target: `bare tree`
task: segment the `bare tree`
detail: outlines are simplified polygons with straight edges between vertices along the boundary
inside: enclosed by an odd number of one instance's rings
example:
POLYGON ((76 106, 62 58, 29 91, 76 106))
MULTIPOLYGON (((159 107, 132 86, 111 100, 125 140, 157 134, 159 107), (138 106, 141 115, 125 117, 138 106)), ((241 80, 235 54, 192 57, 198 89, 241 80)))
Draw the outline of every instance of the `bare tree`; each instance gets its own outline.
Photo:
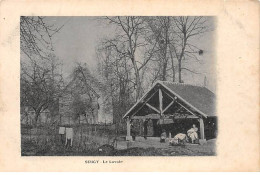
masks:
POLYGON ((53 51, 52 39, 53 35, 60 31, 63 26, 57 27, 53 25, 51 25, 46 22, 44 17, 39 17, 41 16, 35 17, 31 16, 21 16, 20 19, 20 43, 21 51, 27 56, 31 59, 35 60, 35 57, 39 57, 44 59, 48 59, 48 56, 51 51, 53 51))
POLYGON ((53 53, 52 37, 58 32, 60 31, 63 26, 57 27, 48 23, 44 17, 22 16, 20 18, 20 37, 21 59, 21 106, 25 106, 30 108, 35 111, 35 123, 37 123, 38 118, 41 112, 45 110, 45 109, 49 109, 52 117, 52 120, 57 110, 57 104, 61 83, 62 85, 63 79, 61 73, 59 72, 60 64, 58 60, 53 53))
POLYGON ((148 40, 150 39, 149 44, 152 45, 156 40, 158 44, 154 45, 156 49, 153 50, 153 54, 155 58, 152 60, 158 65, 156 66, 152 65, 153 69, 152 76, 153 74, 152 82, 157 80, 161 80, 165 81, 170 76, 172 76, 172 81, 175 81, 176 70, 179 76, 177 81, 182 82, 182 70, 188 71, 192 73, 197 73, 196 71, 189 68, 183 66, 183 60, 194 59, 199 62, 200 62, 197 56, 199 54, 203 51, 196 47, 194 40, 201 36, 206 32, 210 30, 207 25, 207 17, 169 17, 163 16, 161 17, 150 17, 146 18, 147 26, 151 31, 152 35, 148 40), (177 61, 177 65, 175 64, 175 60, 177 61))
POLYGON ((207 25, 207 17, 171 17, 170 20, 171 20, 173 24, 171 28, 172 32, 170 36, 170 43, 169 47, 171 58, 175 57, 177 58, 178 66, 178 80, 181 84, 183 82, 182 77, 182 70, 184 70, 188 71, 192 73, 197 73, 196 71, 192 70, 187 67, 183 67, 182 63, 184 59, 188 59, 189 58, 194 59, 198 61, 200 61, 197 56, 201 51, 196 45, 192 44, 192 39, 193 39, 200 36, 209 31, 209 29, 207 25))
POLYGON ((120 57, 124 57, 127 58, 132 61, 131 62, 134 70, 136 89, 136 100, 140 97, 141 93, 141 86, 140 71, 145 65, 149 61, 145 61, 142 63, 140 62, 140 58, 138 59, 136 54, 138 49, 139 48, 144 46, 145 45, 145 41, 143 37, 142 37, 145 31, 145 28, 143 24, 143 20, 142 17, 130 16, 127 17, 106 17, 106 20, 117 28, 118 32, 114 39, 107 40, 103 43, 106 43, 108 49, 109 48, 114 48, 120 55, 120 57), (142 64, 139 67, 138 64, 142 64))
POLYGON ((168 52, 170 25, 170 21, 169 17, 150 17, 145 21, 147 21, 148 27, 151 31, 153 37, 149 37, 153 39, 149 43, 155 47, 155 49, 150 50, 154 53, 152 55, 156 57, 155 59, 158 64, 158 68, 155 74, 154 75, 153 81, 157 80, 161 80, 165 81, 167 78, 167 71, 169 59, 168 52))
POLYGON ((55 112, 55 108, 57 107, 58 100, 60 93, 60 86, 63 81, 62 75, 59 73, 58 69, 59 63, 55 61, 55 57, 49 56, 51 59, 49 65, 41 66, 38 65, 34 62, 30 62, 30 65, 22 64, 21 67, 21 78, 20 76, 21 82, 21 107, 28 107, 34 110, 35 116, 34 124, 36 124, 41 112, 47 109, 49 109, 53 117, 55 112))
POLYGON ((112 103, 114 114, 114 118, 113 122, 117 124, 121 122, 121 119, 123 114, 136 99, 131 95, 134 94, 136 84, 135 81, 135 77, 133 73, 133 67, 131 62, 128 58, 121 55, 115 48, 111 48, 104 44, 99 47, 97 51, 97 55, 99 60, 99 70, 104 80, 104 83, 109 87, 110 95, 112 98, 112 103))
MULTIPOLYGON (((202 26, 204 30, 205 22, 201 23, 204 19, 198 22, 198 17, 183 17, 185 21, 184 25, 188 26, 187 30, 185 29, 184 33, 189 33, 185 37, 185 43, 187 44, 182 45, 183 39, 183 34, 178 29, 180 28, 175 20, 179 20, 180 17, 107 17, 105 18, 111 25, 115 26, 117 33, 109 39, 103 39, 97 50, 97 55, 99 59, 99 69, 107 84, 110 85, 111 92, 111 96, 113 96, 113 106, 115 107, 119 117, 128 109, 128 105, 132 103, 131 99, 133 92, 136 92, 135 101, 142 93, 142 89, 147 85, 153 84, 157 80, 168 80, 172 75, 172 81, 175 81, 176 70, 189 69, 182 66, 182 60, 189 56, 191 51, 190 45, 193 43, 193 37, 194 39, 207 30, 202 31, 198 34, 194 33, 199 29, 195 26, 202 26), (183 50, 183 56, 179 55, 183 50), (139 83, 141 87, 137 87, 139 83)), ((196 56, 199 50, 195 50, 194 45, 192 54, 196 56)), ((179 76, 181 77, 181 70, 179 76)), ((182 82, 181 78, 179 82, 182 82)))

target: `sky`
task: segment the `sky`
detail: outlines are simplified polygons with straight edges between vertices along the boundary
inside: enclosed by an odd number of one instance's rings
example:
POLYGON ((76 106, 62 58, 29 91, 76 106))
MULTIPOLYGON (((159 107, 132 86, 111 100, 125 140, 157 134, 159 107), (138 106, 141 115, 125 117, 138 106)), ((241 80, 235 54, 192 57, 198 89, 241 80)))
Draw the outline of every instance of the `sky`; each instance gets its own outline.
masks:
MULTIPOLYGON (((54 25, 60 26, 64 25, 60 31, 54 35, 53 39, 54 53, 63 63, 63 73, 67 76, 70 74, 76 62, 81 62, 85 63, 89 66, 90 70, 95 71, 97 66, 96 53, 96 48, 99 42, 103 38, 110 37, 114 35, 116 31, 110 26, 103 23, 96 17, 46 17, 46 21, 51 24, 56 24, 54 25)), ((214 19, 213 17, 209 19, 209 24, 214 30, 210 32, 204 34, 203 37, 197 38, 192 42, 204 51, 203 56, 199 56, 199 59, 202 60, 202 64, 199 64, 194 61, 194 63, 191 63, 194 70, 202 74, 192 74, 188 72, 183 71, 183 79, 185 83, 197 84, 198 85, 203 85, 205 75, 208 81, 208 87, 211 91, 216 92, 216 84, 215 61, 215 50, 214 43, 215 45, 214 34, 216 28, 214 19)))
POLYGON ((60 32, 54 35, 53 42, 55 53, 57 57, 61 59, 64 65, 65 73, 69 73, 73 68, 74 63, 79 62, 83 62, 87 63, 92 70, 96 66, 97 62, 95 55, 95 50, 97 45, 101 38, 108 36, 112 32, 108 28, 100 24, 100 22, 96 20, 96 17, 50 17, 47 18, 49 22, 58 26, 64 25, 60 32))

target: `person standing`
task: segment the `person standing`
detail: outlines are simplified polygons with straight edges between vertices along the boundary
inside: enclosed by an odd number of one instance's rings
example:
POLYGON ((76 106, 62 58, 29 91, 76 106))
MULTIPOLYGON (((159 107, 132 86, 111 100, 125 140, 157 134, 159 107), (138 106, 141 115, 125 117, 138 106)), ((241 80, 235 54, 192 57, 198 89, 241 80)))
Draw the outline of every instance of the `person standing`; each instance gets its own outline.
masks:
POLYGON ((165 143, 166 139, 167 136, 166 131, 167 130, 163 129, 161 134, 160 141, 161 143, 165 143))
POLYGON ((143 125, 144 129, 144 139, 146 140, 147 139, 148 127, 148 121, 146 118, 143 125))
POLYGON ((136 137, 136 129, 133 123, 131 125, 131 132, 132 140, 135 141, 136 137))

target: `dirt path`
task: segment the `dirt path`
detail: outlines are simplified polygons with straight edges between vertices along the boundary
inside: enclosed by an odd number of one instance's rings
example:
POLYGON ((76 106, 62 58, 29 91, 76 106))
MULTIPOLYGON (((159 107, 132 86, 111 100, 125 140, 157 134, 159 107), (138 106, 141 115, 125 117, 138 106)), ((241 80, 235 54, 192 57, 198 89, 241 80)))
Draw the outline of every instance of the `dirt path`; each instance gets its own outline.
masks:
MULTIPOLYGON (((131 149, 138 148, 142 148, 144 152, 148 150, 147 155, 150 155, 149 151, 153 150, 155 152, 160 156, 201 156, 214 155, 216 154, 215 149, 215 140, 211 140, 207 141, 207 143, 203 145, 196 145, 190 144, 179 146, 169 146, 169 144, 166 140, 166 143, 161 143, 159 142, 159 138, 149 138, 146 140, 138 139, 134 142, 130 142, 129 141, 128 146, 126 141, 124 141, 118 142, 117 147, 118 150, 126 150, 127 148, 131 150, 131 149)), ((147 153, 141 153, 142 155, 147 153)))

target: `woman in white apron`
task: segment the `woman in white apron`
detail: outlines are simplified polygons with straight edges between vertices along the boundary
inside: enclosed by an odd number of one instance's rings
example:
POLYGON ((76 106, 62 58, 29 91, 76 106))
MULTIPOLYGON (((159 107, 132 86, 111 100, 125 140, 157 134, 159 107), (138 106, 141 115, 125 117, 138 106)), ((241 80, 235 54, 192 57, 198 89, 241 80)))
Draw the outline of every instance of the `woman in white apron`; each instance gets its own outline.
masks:
POLYGON ((194 143, 198 138, 198 132, 197 134, 198 130, 198 129, 194 123, 193 126, 193 127, 187 131, 187 134, 189 138, 190 138, 192 143, 194 143))

